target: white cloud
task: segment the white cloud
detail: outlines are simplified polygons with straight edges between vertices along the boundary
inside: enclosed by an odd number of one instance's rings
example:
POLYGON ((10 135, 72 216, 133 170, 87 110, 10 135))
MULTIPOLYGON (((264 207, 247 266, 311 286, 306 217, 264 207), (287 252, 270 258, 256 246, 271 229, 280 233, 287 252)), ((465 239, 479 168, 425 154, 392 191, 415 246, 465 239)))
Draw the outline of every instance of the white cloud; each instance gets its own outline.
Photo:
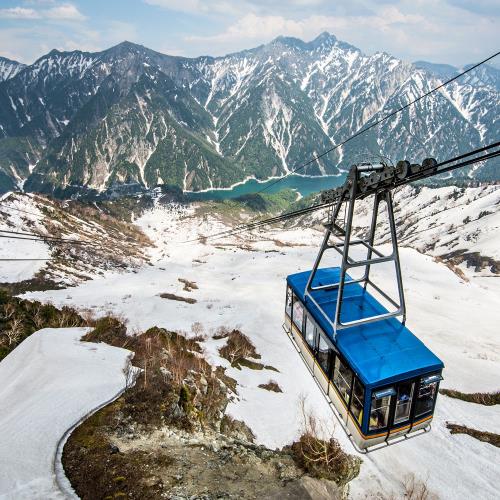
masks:
POLYGON ((380 14, 372 16, 347 16, 343 17, 314 15, 297 20, 275 15, 260 16, 252 13, 246 15, 239 19, 222 33, 206 36, 191 35, 185 38, 189 41, 199 41, 221 43, 226 43, 270 39, 280 35, 292 36, 305 39, 310 38, 325 30, 334 33, 351 30, 353 27, 365 29, 385 31, 389 29, 393 31, 400 29, 404 26, 409 27, 421 26, 425 23, 425 19, 422 15, 404 14, 392 6, 380 8, 380 14))
POLYGON ((62 4, 43 11, 42 12, 44 17, 48 19, 59 20, 63 20, 82 21, 87 18, 80 12, 76 6, 72 4, 66 3, 67 4, 62 4))
POLYGON ((78 9, 75 5, 68 3, 64 3, 50 8, 38 9, 20 7, 16 7, 4 9, 0 9, 0 19, 36 19, 60 21, 84 21, 86 18, 78 9))
POLYGON ((378 5, 374 8, 365 10, 362 14, 320 15, 314 13, 324 9, 304 9, 312 14, 298 16, 294 13, 261 15, 254 13, 247 13, 236 18, 224 29, 217 33, 205 35, 189 34, 185 37, 187 53, 197 55, 201 52, 213 55, 221 55, 265 43, 280 35, 292 36, 307 40, 313 39, 323 31, 327 31, 369 53, 384 51, 403 59, 411 61, 422 59, 459 65, 477 60, 496 49, 498 44, 498 19, 471 13, 450 5, 447 1, 425 0, 402 0, 378 5))
POLYGON ((0 55, 25 63, 31 63, 39 57, 53 49, 64 51, 80 50, 94 52, 108 48, 126 39, 140 42, 136 27, 129 23, 117 21, 109 21, 104 30, 98 30, 83 23, 72 23, 69 32, 63 24, 41 24, 31 28, 15 26, 0 30, 0 55))
POLYGON ((0 9, 0 18, 9 19, 35 19, 39 18, 39 13, 33 9, 29 8, 17 7, 12 8, 0 9))
POLYGON ((144 0, 147 4, 163 8, 174 11, 192 14, 222 14, 227 15, 241 13, 241 5, 246 2, 237 1, 215 0, 144 0))
POLYGON ((270 2, 269 0, 142 0, 147 4, 173 11, 199 15, 213 14, 226 16, 241 16, 247 13, 254 13, 262 15, 272 13, 280 12, 292 8, 296 8, 300 9, 305 8, 317 7, 322 4, 328 4, 330 0, 274 0, 270 2))
POLYGON ((292 36, 303 36, 305 32, 307 21, 297 21, 285 18, 281 16, 260 16, 253 14, 248 14, 237 20, 236 23, 230 26, 223 32, 218 34, 206 36, 192 35, 185 38, 189 41, 201 41, 221 43, 232 42, 239 42, 244 40, 267 39, 285 33, 292 36))

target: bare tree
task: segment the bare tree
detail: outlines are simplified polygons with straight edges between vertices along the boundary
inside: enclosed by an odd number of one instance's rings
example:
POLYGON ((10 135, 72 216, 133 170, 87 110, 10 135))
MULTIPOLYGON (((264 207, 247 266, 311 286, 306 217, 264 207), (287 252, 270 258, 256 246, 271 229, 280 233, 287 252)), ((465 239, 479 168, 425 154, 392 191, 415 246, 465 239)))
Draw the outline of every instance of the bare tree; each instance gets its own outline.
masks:
POLYGON ((63 308, 60 315, 58 323, 58 326, 62 328, 65 327, 74 327, 79 326, 79 320, 77 316, 70 310, 66 309, 68 308, 63 307, 63 308))
POLYGON ((428 489, 427 480, 423 480, 416 478, 415 474, 411 473, 405 475, 402 481, 401 480, 402 491, 395 493, 394 491, 390 492, 385 491, 373 492, 369 492, 367 498, 373 498, 377 500, 439 500, 439 496, 428 489))
POLYGON ((416 478, 414 474, 412 473, 405 476, 403 483, 404 493, 404 498, 410 500, 438 500, 438 496, 434 493, 430 491, 428 487, 427 482, 416 478))
POLYGON ((4 335, 6 335, 8 340, 8 345, 10 346, 18 343, 22 335, 23 331, 23 324, 21 318, 15 317, 10 320, 9 327, 4 331, 4 335))
POLYGON ((237 330, 234 330, 229 334, 227 344, 220 349, 219 350, 220 355, 228 360, 233 364, 239 360, 251 357, 258 357, 256 352, 255 347, 247 336, 237 330))
POLYGON ((84 309, 80 311, 79 312, 79 313, 83 320, 84 320, 85 326, 92 327, 94 327, 96 323, 96 319, 94 311, 90 309, 84 309))
POLYGON ((204 327, 202 323, 200 322, 194 322, 191 326, 191 328, 192 332, 196 335, 202 334, 204 331, 204 327))
POLYGON ((321 421, 311 412, 306 409, 305 397, 301 397, 299 401, 302 418, 302 422, 301 451, 306 462, 310 464, 317 464, 327 469, 334 468, 338 461, 344 456, 344 452, 337 441, 333 439, 333 435, 334 425, 329 433, 325 424, 321 421))
POLYGON ((8 321, 9 320, 11 319, 14 314, 16 310, 15 305, 11 302, 9 302, 4 305, 4 307, 3 318, 8 321))
POLYGON ((339 486, 343 486, 359 474, 361 460, 357 457, 348 454, 343 451, 339 443, 333 436, 335 424, 318 419, 312 412, 306 410, 305 399, 303 396, 300 401, 300 410, 302 414, 302 434, 297 441, 292 444, 291 448, 296 462, 306 471, 314 477, 324 478, 335 481, 339 486))
POLYGON ((42 312, 43 308, 42 304, 38 303, 37 303, 34 308, 33 313, 33 322, 36 328, 39 329, 43 328, 45 324, 45 319, 42 312))
POLYGON ((195 336, 194 339, 200 341, 206 340, 207 336, 205 335, 204 330, 205 330, 203 324, 200 322, 194 322, 191 326, 191 330, 195 336))

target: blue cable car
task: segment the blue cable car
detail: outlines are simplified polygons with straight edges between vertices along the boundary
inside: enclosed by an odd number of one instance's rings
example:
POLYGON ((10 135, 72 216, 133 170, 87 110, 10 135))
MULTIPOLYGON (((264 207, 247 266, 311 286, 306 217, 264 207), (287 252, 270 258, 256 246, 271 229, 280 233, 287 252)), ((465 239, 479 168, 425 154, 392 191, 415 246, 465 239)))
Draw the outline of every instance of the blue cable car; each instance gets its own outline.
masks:
MULTIPOLYGON (((365 237, 351 238, 352 225, 357 182, 351 182, 329 215, 324 239, 313 269, 288 276, 284 328, 329 402, 337 411, 337 416, 354 444, 361 450, 369 450, 397 442, 430 430, 444 363, 405 327, 406 313, 393 210, 390 190, 376 191, 371 227, 365 237), (370 270, 375 264, 394 263, 399 300, 394 299, 371 279, 370 270), (380 201, 386 201, 392 252, 388 255, 383 254, 374 243, 380 201), (342 255, 341 267, 319 268, 324 252, 332 248, 342 255), (343 227, 337 222, 342 201, 349 201, 343 227), (366 251, 366 257, 356 260, 351 253, 354 245, 366 251), (353 276, 363 269, 361 276, 353 276), (368 291, 368 287, 373 288, 373 294, 368 291), (397 317, 403 316, 402 323, 397 317), (337 242, 331 240, 333 235, 337 242)), ((359 173, 353 167, 354 177, 359 173)))
MULTIPOLYGON (((285 324, 308 367, 319 383, 322 390, 337 410, 355 444, 361 449, 385 443, 398 436, 404 436, 419 430, 428 430, 433 415, 443 363, 397 319, 391 318, 374 323, 369 323, 339 331, 334 341, 333 329, 315 305, 309 302, 305 294, 306 285, 311 272, 307 271, 288 276, 285 324)), ((350 321, 360 319, 363 313, 383 314, 388 311, 359 284, 354 284, 346 289, 346 316, 350 321)), ((317 290, 312 294, 328 313, 334 314, 338 291, 317 290)), ((319 284, 324 280, 339 279, 340 268, 318 269, 316 276, 319 284)))

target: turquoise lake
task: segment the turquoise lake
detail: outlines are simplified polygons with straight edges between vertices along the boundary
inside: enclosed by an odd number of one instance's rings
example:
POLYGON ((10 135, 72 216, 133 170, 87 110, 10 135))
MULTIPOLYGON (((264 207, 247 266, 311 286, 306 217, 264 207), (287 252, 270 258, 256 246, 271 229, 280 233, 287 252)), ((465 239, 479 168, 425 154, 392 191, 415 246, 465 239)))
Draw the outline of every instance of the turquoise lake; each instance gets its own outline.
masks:
POLYGON ((275 179, 262 183, 255 180, 249 180, 243 184, 236 186, 229 190, 221 189, 216 189, 204 192, 189 192, 184 195, 191 201, 224 200, 238 197, 244 195, 258 192, 269 186, 263 193, 275 193, 286 188, 295 190, 303 196, 313 193, 339 186, 344 182, 345 176, 338 176, 304 177, 296 175, 291 175, 277 182, 275 179))

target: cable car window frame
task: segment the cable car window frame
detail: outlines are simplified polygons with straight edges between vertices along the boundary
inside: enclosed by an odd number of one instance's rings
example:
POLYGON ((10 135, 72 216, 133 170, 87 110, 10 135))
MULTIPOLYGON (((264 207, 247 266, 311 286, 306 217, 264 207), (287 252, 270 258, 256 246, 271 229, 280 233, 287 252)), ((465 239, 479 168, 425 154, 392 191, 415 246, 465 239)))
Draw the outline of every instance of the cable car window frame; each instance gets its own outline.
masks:
POLYGON ((298 328, 301 333, 303 332, 303 327, 304 319, 305 307, 295 294, 296 293, 293 293, 292 302, 292 323, 298 328), (297 324, 296 319, 296 312, 295 307, 297 303, 301 310, 301 315, 300 324, 297 324))
POLYGON ((414 404, 415 398, 415 388, 419 380, 412 379, 408 379, 397 382, 396 393, 395 407, 393 421, 391 427, 397 428, 397 427, 408 423, 412 418, 412 409, 414 404), (403 384, 410 384, 411 386, 410 394, 409 399, 404 402, 400 404, 400 396, 401 388, 403 384), (397 417, 398 408, 399 408, 405 405, 409 405, 407 412, 401 416, 397 417))
POLYGON ((439 384, 442 379, 441 373, 430 374, 424 375, 418 378, 417 382, 417 386, 416 393, 414 399, 414 420, 421 419, 421 418, 434 413, 437 397, 439 390, 439 384), (420 393, 422 388, 431 386, 434 385, 435 389, 432 398, 432 403, 431 408, 424 411, 419 411, 417 407, 420 397, 420 393), (426 384, 425 380, 427 379, 431 379, 433 380, 427 383, 426 384))
POLYGON ((355 376, 353 381, 350 401, 349 410, 352 416, 360 429, 362 429, 364 415, 365 403, 366 390, 364 385, 359 378, 360 377, 355 376), (360 412, 356 415, 353 410, 353 403, 355 399, 360 406, 360 412), (358 385, 361 389, 361 401, 357 396, 355 390, 358 385))
POLYGON ((393 386, 389 386, 384 389, 378 388, 372 391, 371 396, 369 408, 368 423, 368 429, 369 433, 380 432, 384 432, 388 430, 391 423, 391 412, 393 404, 393 399, 397 393, 396 392, 393 386), (385 419, 385 425, 381 426, 380 425, 372 426, 371 421, 373 412, 381 409, 386 408, 385 419), (388 401, 387 403, 376 408, 373 407, 373 403, 376 401, 383 401, 387 399, 388 397, 388 401), (377 393, 383 393, 386 392, 388 394, 377 397, 377 393), (388 390, 392 389, 392 391, 388 390))
POLYGON ((331 366, 332 350, 329 343, 326 340, 326 336, 321 329, 317 327, 316 332, 317 330, 316 349, 316 359, 321 368, 326 375, 329 380, 330 378, 331 366), (320 349, 322 341, 326 347, 326 368, 324 367, 320 358, 320 352, 325 352, 325 351, 320 349))
POLYGON ((290 319, 292 318, 293 298, 293 292, 290 286, 287 286, 286 290, 285 307, 285 313, 290 319))
POLYGON ((304 320, 303 337, 307 345, 313 354, 316 356, 316 351, 318 332, 319 330, 316 324, 310 315, 304 307, 304 320), (312 346, 309 340, 309 335, 310 331, 307 330, 310 328, 312 329, 312 346))
POLYGON ((346 361, 344 361, 342 357, 337 354, 335 358, 332 371, 332 375, 331 379, 333 384, 337 390, 340 396, 344 402, 347 406, 349 408, 352 390, 354 376, 354 372, 346 361), (347 396, 347 400, 344 395, 342 390, 335 379, 335 373, 337 366, 337 359, 339 363, 339 374, 341 378, 348 387, 347 396), (347 368, 350 373, 350 383, 347 382, 342 374, 340 368, 340 364, 347 368))

